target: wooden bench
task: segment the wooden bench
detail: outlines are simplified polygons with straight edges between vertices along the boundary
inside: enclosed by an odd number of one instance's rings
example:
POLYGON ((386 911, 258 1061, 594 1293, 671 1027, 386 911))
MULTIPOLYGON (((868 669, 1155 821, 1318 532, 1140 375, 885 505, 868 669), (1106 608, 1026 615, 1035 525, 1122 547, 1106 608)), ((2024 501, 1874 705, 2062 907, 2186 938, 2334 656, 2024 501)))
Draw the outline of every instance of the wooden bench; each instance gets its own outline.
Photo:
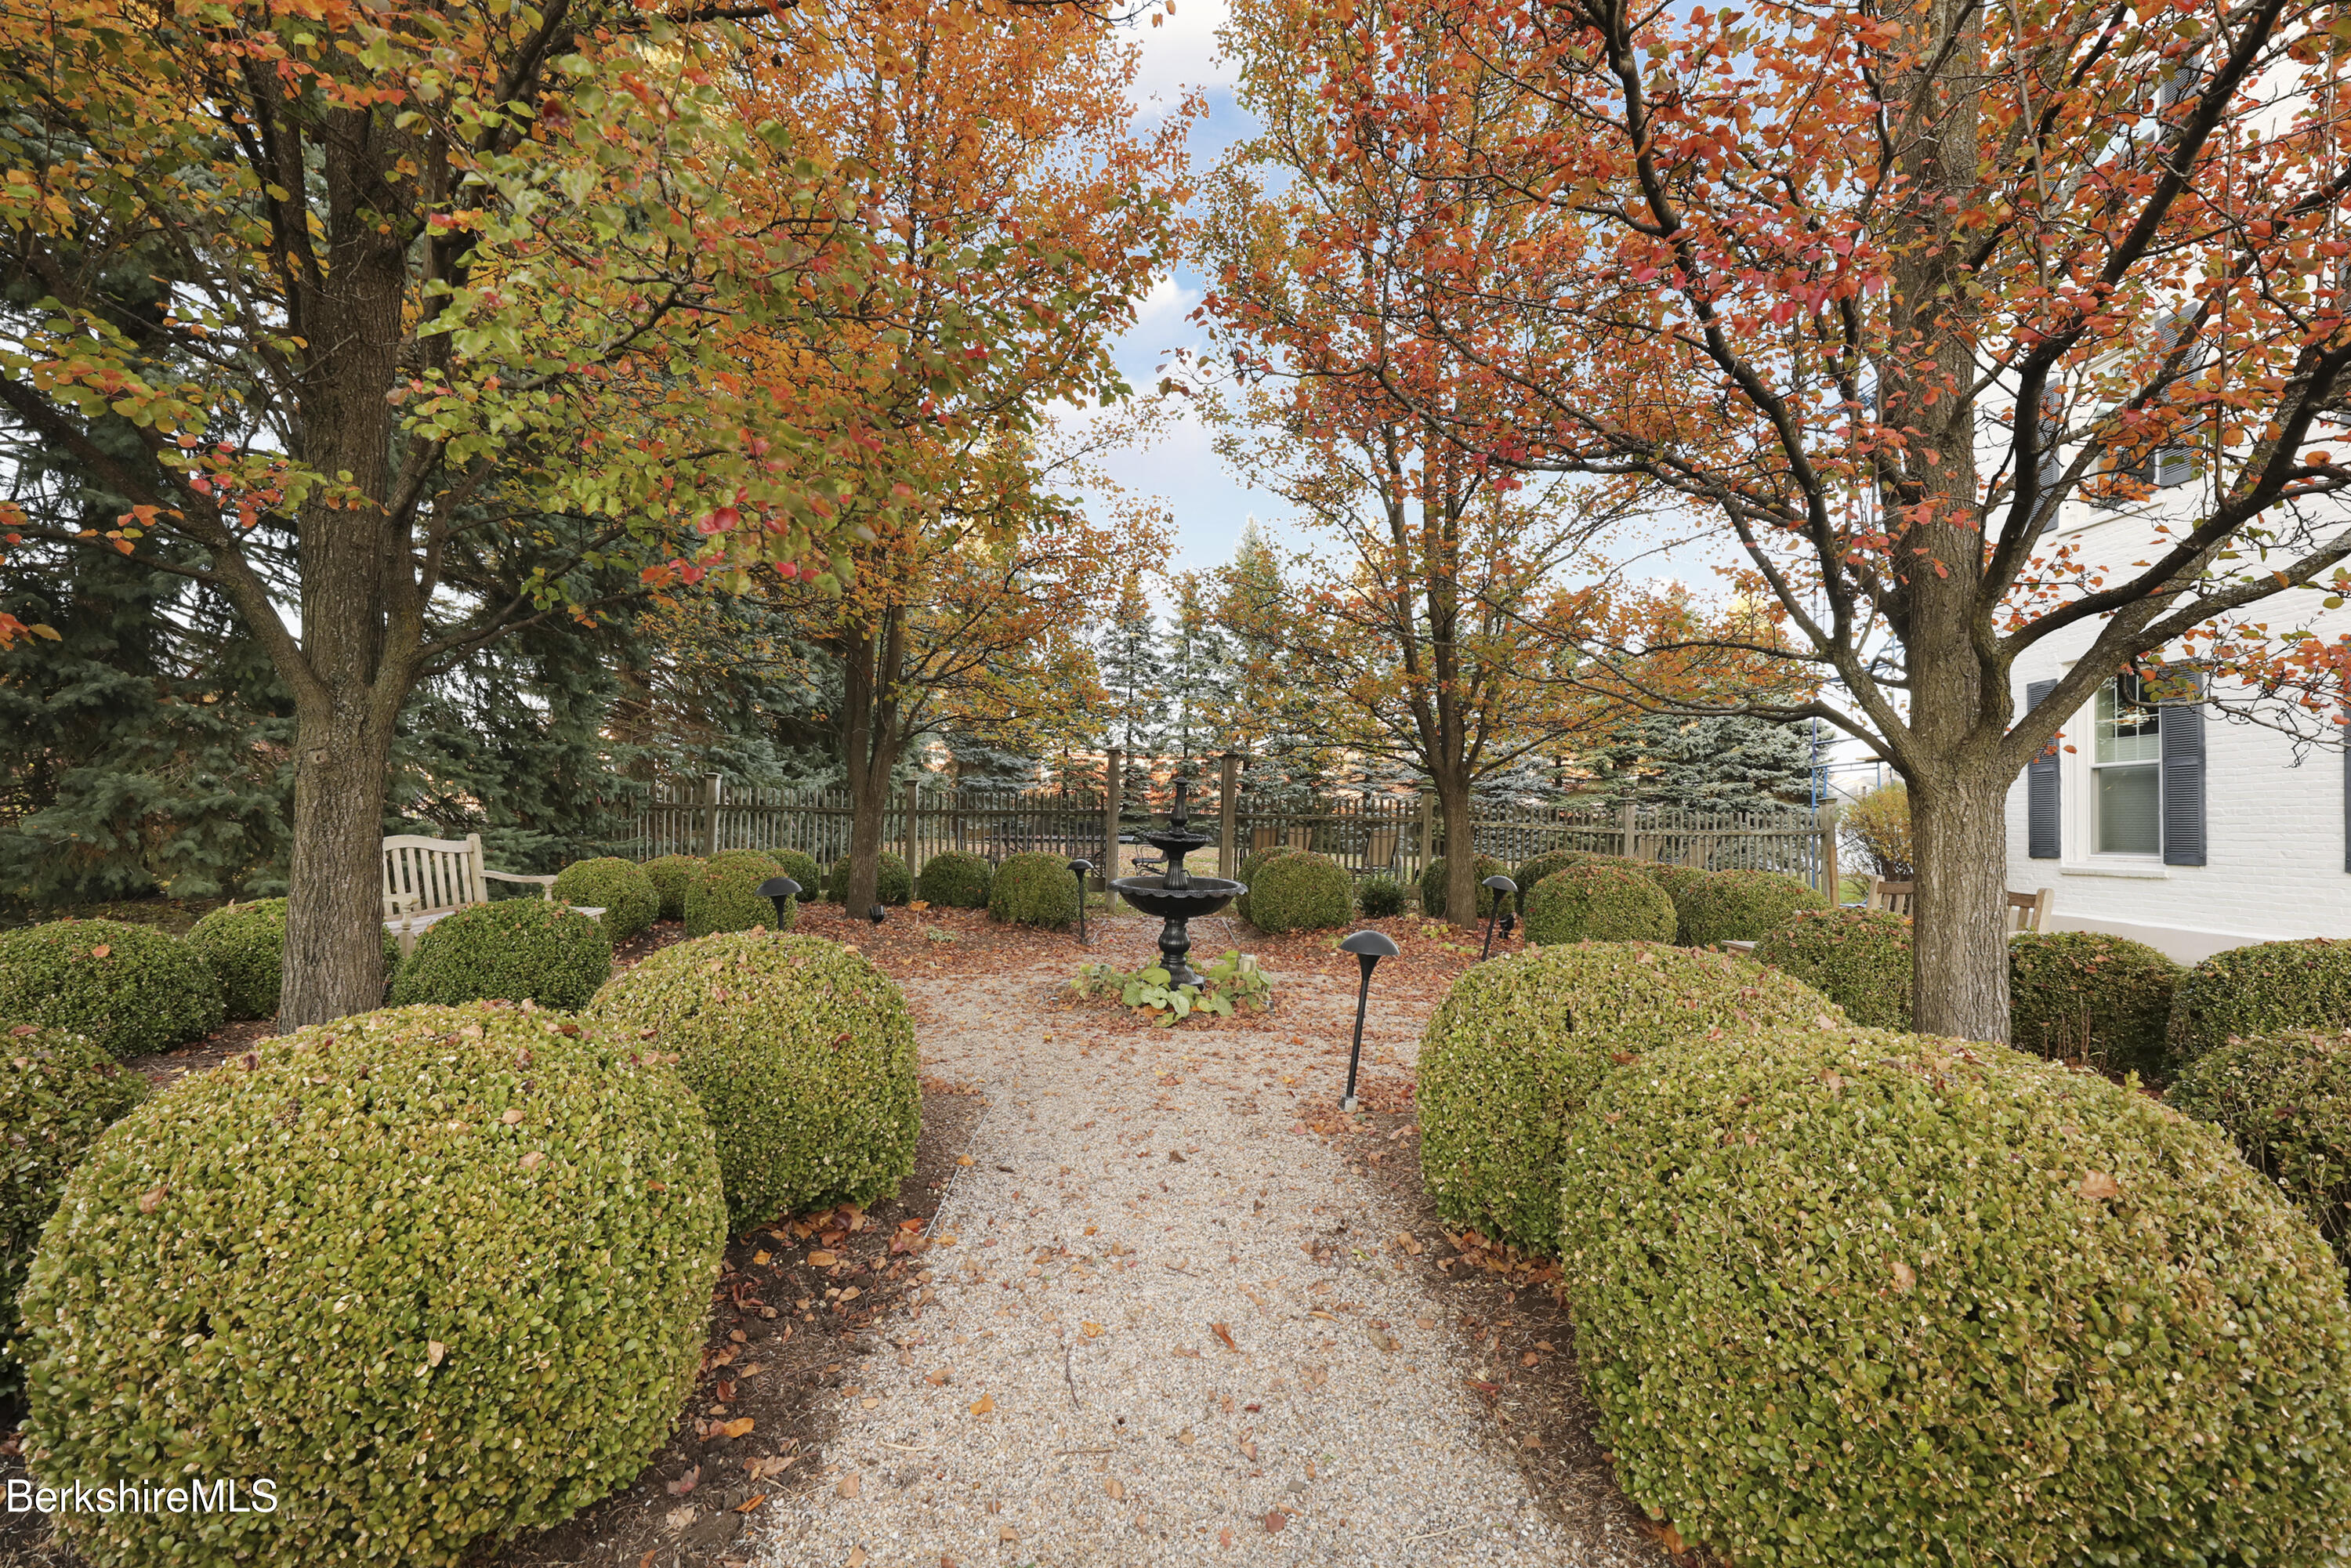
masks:
MULTIPOLYGON (((419 934, 459 909, 489 902, 488 882, 537 885, 543 898, 552 899, 553 875, 509 873, 486 869, 480 835, 469 834, 465 840, 443 840, 415 835, 393 835, 381 840, 383 923, 393 934, 402 957, 412 954, 419 934)), ((601 907, 574 906, 592 918, 604 913, 601 907)))
MULTIPOLYGON (((2043 888, 2031 894, 2010 891, 2005 894, 2005 915, 2010 936, 2047 930, 2047 921, 2053 901, 2053 889, 2043 888)), ((1914 915, 1915 882, 1891 882, 1873 875, 1864 906, 1868 909, 1884 910, 1909 917, 1914 915)))
POLYGON ((1400 838, 1400 829, 1392 825, 1383 825, 1370 830, 1364 865, 1353 873, 1358 878, 1393 873, 1400 838))

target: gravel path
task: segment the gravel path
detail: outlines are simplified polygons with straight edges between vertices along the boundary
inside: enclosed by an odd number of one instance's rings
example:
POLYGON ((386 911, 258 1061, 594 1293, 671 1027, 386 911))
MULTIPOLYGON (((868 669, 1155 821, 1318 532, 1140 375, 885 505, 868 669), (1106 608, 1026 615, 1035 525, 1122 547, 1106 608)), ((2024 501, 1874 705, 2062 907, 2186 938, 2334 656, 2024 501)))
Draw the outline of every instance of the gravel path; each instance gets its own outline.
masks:
MULTIPOLYGON (((1317 1139, 1292 1132, 1298 1101, 1342 1073, 1353 988, 1302 977, 1280 991, 1281 1031, 1131 1032, 1087 1011, 1050 1011, 1043 1000, 1066 972, 1040 969, 971 981, 912 981, 925 1072, 978 1086, 990 1103, 937 1225, 927 1305, 878 1329, 870 1354, 844 1356, 838 1429, 820 1477, 759 1511, 758 1560, 774 1564, 1159 1564, 1217 1559, 1265 1563, 1591 1563, 1614 1559, 1609 1550, 1585 1552, 1541 1511, 1509 1457, 1492 1451, 1461 1382, 1467 1364, 1427 1288, 1382 1256, 1398 1220, 1317 1139)), ((1418 1021, 1376 1012, 1365 1058, 1409 1061, 1418 1021)))

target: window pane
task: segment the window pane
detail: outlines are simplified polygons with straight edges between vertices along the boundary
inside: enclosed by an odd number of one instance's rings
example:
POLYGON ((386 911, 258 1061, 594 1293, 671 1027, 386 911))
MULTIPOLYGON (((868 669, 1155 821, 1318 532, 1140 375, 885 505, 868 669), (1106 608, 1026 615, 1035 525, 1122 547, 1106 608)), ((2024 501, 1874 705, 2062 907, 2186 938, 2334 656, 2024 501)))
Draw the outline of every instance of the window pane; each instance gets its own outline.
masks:
POLYGON ((2160 756, 2159 721, 2157 708, 2138 703, 2137 681, 2131 680, 2127 693, 2120 690, 2120 680, 2109 681, 2099 689, 2095 708, 2094 763, 2158 762, 2160 756))
POLYGON ((2160 853, 2160 767, 2153 765, 2096 768, 2095 771, 2096 845, 2098 852, 2147 854, 2160 853))

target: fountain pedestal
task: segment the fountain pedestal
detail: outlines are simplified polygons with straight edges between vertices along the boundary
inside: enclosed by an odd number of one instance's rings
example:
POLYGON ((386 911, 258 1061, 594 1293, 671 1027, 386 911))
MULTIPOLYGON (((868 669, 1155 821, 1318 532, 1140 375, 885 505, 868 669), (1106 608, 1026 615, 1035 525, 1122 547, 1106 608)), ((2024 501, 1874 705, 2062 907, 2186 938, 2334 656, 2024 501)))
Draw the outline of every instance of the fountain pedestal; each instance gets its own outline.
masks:
POLYGON ((1120 878, 1110 884, 1134 908, 1164 919, 1158 945, 1170 988, 1204 983, 1188 963, 1188 920, 1217 913, 1248 888, 1240 882, 1213 877, 1194 878, 1184 869, 1185 855, 1211 843, 1209 836, 1189 831, 1186 783, 1177 781, 1165 831, 1143 835, 1144 841, 1166 855, 1166 871, 1156 876, 1120 878))

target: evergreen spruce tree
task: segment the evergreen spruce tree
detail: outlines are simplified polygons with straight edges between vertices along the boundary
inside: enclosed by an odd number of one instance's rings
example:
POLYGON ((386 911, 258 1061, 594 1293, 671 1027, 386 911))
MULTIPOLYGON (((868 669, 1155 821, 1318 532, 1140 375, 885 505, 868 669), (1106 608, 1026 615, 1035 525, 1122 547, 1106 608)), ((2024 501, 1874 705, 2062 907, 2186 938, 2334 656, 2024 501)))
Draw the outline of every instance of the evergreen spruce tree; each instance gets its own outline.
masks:
POLYGON ((1702 810, 1798 814, 1809 806, 1812 762, 1810 734, 1803 727, 1742 716, 1702 717, 1651 714, 1633 722, 1584 759, 1595 770, 1597 790, 1612 805, 1634 802, 1702 810))
POLYGON ((1145 766, 1167 751, 1174 729, 1170 701, 1171 674, 1155 612, 1142 591, 1139 571, 1129 571, 1102 636, 1096 655, 1102 682, 1111 697, 1105 740, 1126 753, 1128 767, 1145 766))
POLYGON ((1176 613, 1168 637, 1171 730, 1168 747, 1176 777, 1201 789, 1214 786, 1222 755, 1240 739, 1240 678, 1232 637, 1216 617, 1213 606, 1196 576, 1187 575, 1178 581, 1176 613))

